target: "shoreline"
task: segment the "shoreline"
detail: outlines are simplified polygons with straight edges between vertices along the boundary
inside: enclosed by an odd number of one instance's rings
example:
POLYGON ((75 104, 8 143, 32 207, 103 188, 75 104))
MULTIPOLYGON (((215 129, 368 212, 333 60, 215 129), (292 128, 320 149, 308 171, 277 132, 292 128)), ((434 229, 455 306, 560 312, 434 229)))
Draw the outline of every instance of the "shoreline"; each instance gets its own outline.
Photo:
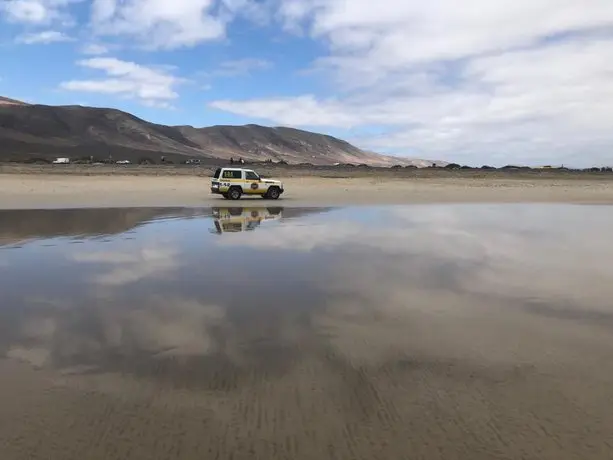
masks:
POLYGON ((248 198, 235 202, 210 194, 208 176, 159 176, 51 174, 0 174, 0 209, 136 207, 199 207, 222 206, 274 206, 292 207, 458 203, 558 203, 581 204, 613 204, 613 180, 547 179, 532 180, 526 179, 422 178, 406 179, 375 176, 354 178, 302 177, 277 177, 285 182, 286 193, 277 201, 248 198))

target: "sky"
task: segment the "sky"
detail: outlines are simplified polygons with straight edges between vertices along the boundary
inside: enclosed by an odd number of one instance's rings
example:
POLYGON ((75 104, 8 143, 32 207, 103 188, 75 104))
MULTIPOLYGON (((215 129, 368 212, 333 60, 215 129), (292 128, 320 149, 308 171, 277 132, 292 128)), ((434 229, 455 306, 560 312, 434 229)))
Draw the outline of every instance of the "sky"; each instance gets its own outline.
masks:
POLYGON ((607 0, 305 0, 0 0, 0 95, 35 103, 58 105, 76 104, 119 108, 152 122, 174 125, 257 124, 295 127, 339 136, 364 149, 406 157, 451 161, 476 166, 509 164, 587 166, 613 165, 613 1, 607 0))

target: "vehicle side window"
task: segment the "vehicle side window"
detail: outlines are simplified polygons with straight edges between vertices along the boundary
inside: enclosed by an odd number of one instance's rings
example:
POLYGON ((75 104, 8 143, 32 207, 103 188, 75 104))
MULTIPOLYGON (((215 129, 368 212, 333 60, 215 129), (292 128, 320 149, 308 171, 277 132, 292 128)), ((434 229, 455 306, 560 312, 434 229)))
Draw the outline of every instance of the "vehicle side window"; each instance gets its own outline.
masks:
POLYGON ((251 171, 247 171, 246 174, 246 180, 259 180, 259 176, 255 173, 251 171))
POLYGON ((221 171, 221 168, 217 168, 214 174, 213 178, 218 179, 220 175, 221 171))
POLYGON ((242 175, 240 170, 225 170, 223 173, 223 178, 226 179, 241 179, 242 175))

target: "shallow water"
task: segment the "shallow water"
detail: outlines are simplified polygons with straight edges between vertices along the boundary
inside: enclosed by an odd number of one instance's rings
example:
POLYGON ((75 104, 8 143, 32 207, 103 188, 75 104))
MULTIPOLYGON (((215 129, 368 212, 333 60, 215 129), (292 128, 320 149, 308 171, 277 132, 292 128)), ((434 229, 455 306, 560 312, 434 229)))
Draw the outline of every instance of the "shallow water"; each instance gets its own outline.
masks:
POLYGON ((607 206, 534 205, 441 205, 300 209, 283 208, 135 209, 0 211, 0 450, 3 459, 143 458, 326 459, 457 458, 612 459, 610 428, 613 424, 613 263, 613 209, 607 206))

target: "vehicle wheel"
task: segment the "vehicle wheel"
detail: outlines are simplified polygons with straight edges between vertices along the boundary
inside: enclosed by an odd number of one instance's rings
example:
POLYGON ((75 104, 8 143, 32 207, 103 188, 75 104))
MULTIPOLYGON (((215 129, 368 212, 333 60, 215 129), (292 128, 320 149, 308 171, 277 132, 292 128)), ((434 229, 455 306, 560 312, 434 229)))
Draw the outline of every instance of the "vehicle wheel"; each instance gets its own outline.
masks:
POLYGON ((280 191, 278 187, 272 187, 268 190, 267 195, 267 197, 270 199, 277 200, 280 196, 280 191))
POLYGON ((227 194, 229 199, 234 200, 238 200, 240 199, 242 194, 242 190, 238 187, 231 187, 227 194))

